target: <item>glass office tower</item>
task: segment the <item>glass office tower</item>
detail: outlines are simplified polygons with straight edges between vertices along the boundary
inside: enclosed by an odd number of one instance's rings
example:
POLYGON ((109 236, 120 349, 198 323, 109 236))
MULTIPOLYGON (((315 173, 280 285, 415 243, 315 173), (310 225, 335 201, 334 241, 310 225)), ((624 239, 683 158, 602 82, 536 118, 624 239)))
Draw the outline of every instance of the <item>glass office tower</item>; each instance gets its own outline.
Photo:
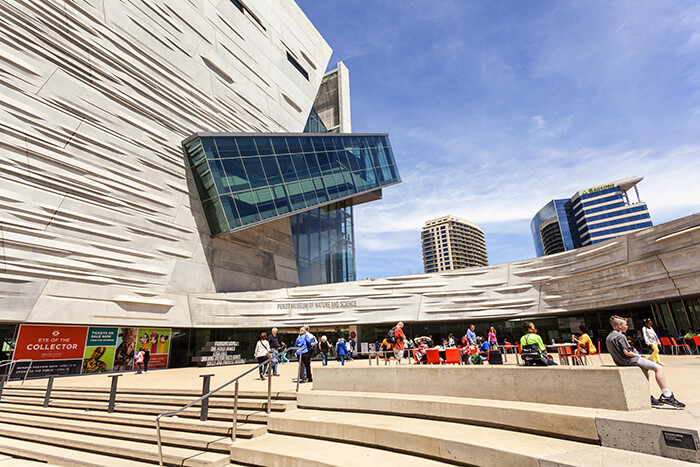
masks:
POLYGON ((593 244, 653 225, 646 204, 640 200, 636 185, 644 178, 633 177, 603 185, 578 191, 568 200, 562 199, 549 201, 531 220, 531 231, 537 256, 553 254, 593 244), (628 193, 633 188, 637 201, 631 202, 628 193))

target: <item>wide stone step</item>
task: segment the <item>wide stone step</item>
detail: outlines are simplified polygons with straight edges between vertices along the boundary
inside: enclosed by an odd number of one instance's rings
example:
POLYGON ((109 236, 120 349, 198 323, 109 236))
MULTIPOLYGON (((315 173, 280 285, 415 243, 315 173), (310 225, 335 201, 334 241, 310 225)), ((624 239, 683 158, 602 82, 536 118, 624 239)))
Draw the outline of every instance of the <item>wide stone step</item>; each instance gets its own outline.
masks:
MULTIPOLYGON (((123 394, 127 394, 173 396, 184 396, 193 400, 201 396, 201 391, 196 391, 187 389, 148 387, 141 387, 137 389, 119 386, 118 393, 123 394)), ((53 391, 83 393, 83 392, 104 393, 109 393, 110 389, 109 384, 103 387, 91 386, 82 387, 72 386, 64 386, 59 384, 60 379, 54 381, 53 391)), ((35 381, 29 381, 25 384, 13 381, 6 384, 6 389, 21 390, 37 392, 43 395, 45 393, 46 383, 39 383, 35 381)), ((267 399, 267 391, 247 391, 239 390, 239 398, 248 399, 267 399)), ((296 392, 292 391, 274 391, 274 386, 271 395, 273 399, 280 400, 296 400, 296 392)), ((211 398, 233 398, 233 385, 232 385, 212 395, 211 398)))
POLYGON ((596 417, 614 414, 614 411, 522 402, 440 396, 431 396, 404 394, 371 393, 336 391, 315 391, 299 394, 297 405, 301 408, 389 414, 400 414, 408 416, 496 427, 599 444, 600 442, 596 426, 596 417))
MULTIPOLYGON (((158 462, 157 444, 145 440, 140 440, 136 434, 129 440, 121 439, 117 442, 113 442, 103 436, 81 433, 68 433, 44 428, 4 423, 0 425, 0 437, 26 441, 91 453, 97 453, 113 457, 117 457, 137 462, 158 462)), ((196 449, 165 445, 163 449, 164 462, 169 465, 200 466, 216 466, 225 465, 230 462, 229 455, 213 452, 208 452, 196 449)), ((122 465, 122 460, 114 460, 110 463, 96 465, 122 465)), ((41 457, 24 456, 37 459, 41 457)), ((14 445, 14 441, 10 441, 10 445, 14 445)))
MULTIPOLYGON (((51 407, 46 408, 29 405, 9 404, 0 404, 0 415, 5 414, 24 414, 49 417, 60 420, 78 420, 109 423, 127 426, 145 426, 155 428, 155 416, 143 414, 126 414, 89 411, 82 409, 59 408, 51 407)), ((161 419, 161 427, 166 428, 196 433, 203 433, 224 436, 230 436, 231 432, 232 420, 214 420, 210 419, 203 423, 197 418, 177 417, 165 417, 161 419)), ((247 423, 246 420, 255 413, 251 412, 239 411, 238 416, 237 437, 248 438, 263 435, 267 430, 265 424, 257 423, 247 423)))
MULTIPOLYGON (((7 454, 11 456, 19 456, 44 462, 50 465, 92 467, 120 466, 127 467, 152 467, 155 463, 131 460, 56 446, 52 446, 37 442, 0 436, 0 453, 7 454)), ((22 465, 18 459, 12 459, 7 461, 8 466, 22 465)), ((0 462, 0 465, 5 466, 5 462, 0 462)))
MULTIPOLYGON (((0 414, 0 433, 4 432, 7 426, 13 425, 36 426, 65 433, 87 433, 111 439, 137 439, 141 441, 156 443, 157 439, 156 428, 148 426, 130 426, 90 421, 58 420, 44 416, 21 414, 0 414)), ((162 444, 228 453, 231 446, 230 434, 226 436, 197 433, 161 428, 161 438, 162 444)))
POLYGON ((376 465, 410 467, 441 467, 453 464, 403 454, 386 450, 331 441, 273 434, 269 434, 255 439, 236 443, 231 449, 231 460, 242 464, 259 466, 274 467, 367 467, 376 465))
MULTIPOLYGON (((340 412, 301 409, 294 411, 271 415, 267 426, 271 433, 333 440, 337 439, 372 447, 392 449, 419 456, 427 457, 461 465, 499 466, 508 465, 539 467, 549 458, 556 459, 556 465, 576 465, 583 453, 598 450, 598 457, 606 459, 609 451, 615 450, 585 443, 508 430, 443 421, 409 418, 402 416, 365 413, 340 412)), ((616 459, 627 459, 623 464, 618 461, 614 464, 603 463, 595 465, 609 465, 617 467, 624 465, 688 465, 682 462, 639 453, 624 452, 625 456, 619 456, 615 453, 616 459)))
MULTIPOLYGON (((157 406, 149 404, 144 405, 137 403, 117 403, 115 406, 115 412, 158 415, 162 413, 174 411, 182 406, 157 406)), ((49 407, 72 408, 87 410, 106 411, 107 407, 106 403, 79 401, 56 400, 51 399, 49 407)), ((267 415, 263 408, 256 406, 251 406, 245 407, 239 406, 239 421, 242 409, 247 414, 244 421, 255 423, 266 423, 267 415)), ((11 397, 3 397, 0 407, 6 404, 17 404, 39 406, 43 406, 43 400, 31 398, 11 397)), ((215 408, 209 410, 208 415, 210 419, 219 420, 232 420, 232 409, 219 409, 215 408)), ((178 414, 180 417, 199 418, 200 414, 200 407, 191 407, 184 410, 178 414)), ((275 405, 273 402, 271 410, 276 411, 286 410, 294 407, 275 405)))
MULTIPOLYGON (((37 461, 24 459, 8 456, 9 455, 0 454, 0 467, 29 467, 43 466, 51 465, 43 462, 37 461)), ((55 465, 57 464, 50 464, 55 465)))
MULTIPOLYGON (((115 402, 131 402, 138 401, 141 405, 149 404, 156 405, 183 406, 202 396, 171 396, 140 394, 130 394, 117 392, 115 402)), ((54 390, 51 394, 51 401, 65 400, 88 401, 94 402, 98 401, 109 402, 109 393, 99 392, 79 392, 54 390)), ((3 398, 23 398, 43 401, 45 397, 45 391, 18 389, 4 389, 3 398)), ((254 399, 250 398, 239 400, 239 408, 248 409, 265 409, 267 402, 266 394, 264 398, 254 399)), ((232 408, 234 401, 233 397, 218 397, 209 400, 209 407, 232 408)), ((295 407, 295 402, 290 400, 278 401, 272 399, 271 406, 273 410, 285 410, 295 407)), ((198 407, 201 402, 193 405, 198 407)))

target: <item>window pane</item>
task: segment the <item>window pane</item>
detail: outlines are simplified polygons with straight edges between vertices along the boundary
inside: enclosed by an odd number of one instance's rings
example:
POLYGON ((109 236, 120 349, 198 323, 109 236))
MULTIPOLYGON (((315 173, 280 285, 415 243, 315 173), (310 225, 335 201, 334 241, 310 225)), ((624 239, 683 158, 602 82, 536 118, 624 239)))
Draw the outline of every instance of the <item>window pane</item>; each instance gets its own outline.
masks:
POLYGON ((233 195, 237 210, 240 215, 242 224, 244 225, 255 222, 260 221, 260 216, 257 210, 252 192, 248 191, 249 192, 243 192, 233 195))
POLYGON ((246 190, 250 189, 250 185, 247 180, 247 176, 243 164, 242 159, 221 159, 227 182, 231 192, 246 190))
POLYGON ((254 139, 257 147, 258 153, 260 156, 266 155, 270 155, 274 154, 271 143, 270 138, 266 137, 257 137, 254 139))
POLYGON ((239 148, 239 151, 242 157, 250 157, 258 155, 256 146, 255 146, 253 138, 239 138, 236 140, 239 148))
POLYGON ((297 180, 297 175, 292 159, 291 155, 282 155, 277 157, 277 161, 281 170, 281 173, 284 183, 288 183, 297 180))
POLYGON ((283 182, 279 167, 275 156, 266 156, 261 158, 262 163, 266 177, 267 177, 268 185, 275 185, 279 184, 283 182))
POLYGON ((259 157, 255 157, 253 158, 244 158, 243 163, 250 182, 252 188, 256 188, 268 185, 266 179, 259 157))
POLYGON ((254 198, 259 212, 262 219, 265 219, 277 216, 276 208, 272 198, 272 191, 266 187, 253 191, 254 198))

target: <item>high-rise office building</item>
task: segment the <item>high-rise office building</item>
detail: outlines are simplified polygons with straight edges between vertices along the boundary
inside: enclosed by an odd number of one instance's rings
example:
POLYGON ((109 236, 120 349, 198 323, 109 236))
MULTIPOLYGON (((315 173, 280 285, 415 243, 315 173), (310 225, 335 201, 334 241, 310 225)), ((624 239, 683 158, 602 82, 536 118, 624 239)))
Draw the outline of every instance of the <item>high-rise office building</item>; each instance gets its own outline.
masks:
POLYGON ((569 199, 558 199, 550 201, 535 215, 531 222, 531 231, 537 255, 541 256, 562 252, 589 245, 640 229, 652 226, 651 220, 646 203, 641 201, 636 186, 644 177, 631 177, 622 180, 578 191, 569 199), (629 191, 633 189, 636 200, 630 201, 629 191))
POLYGON ((488 266, 488 261, 484 233, 477 225, 456 216, 448 215, 443 217, 427 221, 422 230, 422 244, 424 267, 426 273, 482 266, 488 266))

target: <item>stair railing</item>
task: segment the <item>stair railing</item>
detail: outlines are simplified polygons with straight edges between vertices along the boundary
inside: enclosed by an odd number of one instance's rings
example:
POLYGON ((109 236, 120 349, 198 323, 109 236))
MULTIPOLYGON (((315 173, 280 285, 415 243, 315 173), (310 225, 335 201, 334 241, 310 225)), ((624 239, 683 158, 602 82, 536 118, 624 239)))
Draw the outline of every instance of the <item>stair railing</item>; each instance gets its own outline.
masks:
POLYGON ((22 362, 30 362, 25 372, 24 377, 21 384, 24 384, 33 364, 33 359, 19 359, 17 360, 3 360, 0 364, 0 368, 7 366, 9 367, 6 374, 8 382, 12 374, 17 363, 22 362))
MULTIPOLYGON (((168 417, 173 416, 194 405, 204 400, 233 383, 235 383, 234 390, 234 397, 233 420, 231 439, 235 444, 238 408, 239 388, 239 380, 243 377, 263 366, 275 359, 289 352, 301 349, 298 347, 292 347, 276 355, 271 357, 245 372, 206 394, 182 407, 174 411, 160 414, 156 418, 157 443, 158 447, 159 466, 163 467, 163 461, 160 419, 163 417, 168 417)), ((268 386, 266 412, 271 413, 271 391, 272 387, 271 364, 268 367, 268 386)), ((299 389, 302 359, 299 355, 299 366, 297 374, 296 389, 297 393, 299 389)))

